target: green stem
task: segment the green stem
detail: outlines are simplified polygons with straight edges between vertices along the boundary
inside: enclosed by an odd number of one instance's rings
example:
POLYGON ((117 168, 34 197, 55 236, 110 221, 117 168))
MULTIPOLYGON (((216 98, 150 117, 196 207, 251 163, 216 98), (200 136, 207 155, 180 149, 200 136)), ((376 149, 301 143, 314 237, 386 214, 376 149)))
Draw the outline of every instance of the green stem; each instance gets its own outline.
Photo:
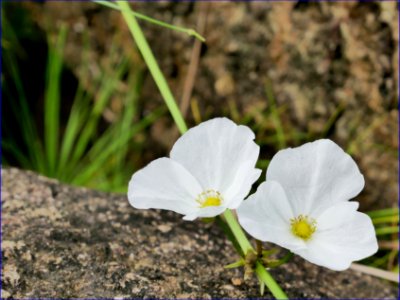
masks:
POLYGON ((218 216, 216 216, 215 220, 217 225, 222 229, 226 236, 231 242, 233 245, 235 249, 239 254, 239 255, 243 257, 245 256, 242 250, 231 229, 222 218, 220 215, 218 216))
POLYGON ((223 214, 226 220, 226 221, 239 244, 244 254, 246 255, 249 250, 253 250, 253 248, 247 238, 245 234, 236 220, 236 219, 231 210, 227 209, 223 214))
POLYGON ((134 15, 133 15, 128 2, 121 1, 117 1, 117 3, 121 9, 122 14, 124 18, 127 23, 133 37, 153 77, 167 106, 170 111, 173 118, 181 134, 187 131, 187 127, 185 122, 181 114, 174 98, 170 90, 166 80, 161 71, 152 52, 142 31, 134 15))
MULTIPOLYGON (((135 17, 149 22, 169 29, 184 33, 194 37, 203 42, 205 42, 205 38, 198 33, 194 30, 189 28, 185 28, 173 25, 170 24, 147 16, 136 12, 131 11, 130 13, 135 17)), ((95 0, 92 2, 103 5, 116 10, 121 11, 123 10, 115 4, 111 2, 107 1, 99 1, 95 0)))
MULTIPOLYGON (((227 209, 223 214, 226 220, 226 221, 239 244, 243 252, 243 253, 247 254, 248 251, 254 251, 254 250, 242 229, 238 223, 231 210, 227 209)), ((256 267, 256 273, 259 279, 263 281, 275 298, 280 299, 288 299, 288 297, 283 291, 278 284, 261 263, 257 260, 256 267)))
POLYGON ((263 281, 276 299, 288 299, 288 296, 283 292, 281 288, 270 274, 270 273, 266 271, 265 267, 258 261, 256 263, 256 274, 258 275, 259 279, 263 281))

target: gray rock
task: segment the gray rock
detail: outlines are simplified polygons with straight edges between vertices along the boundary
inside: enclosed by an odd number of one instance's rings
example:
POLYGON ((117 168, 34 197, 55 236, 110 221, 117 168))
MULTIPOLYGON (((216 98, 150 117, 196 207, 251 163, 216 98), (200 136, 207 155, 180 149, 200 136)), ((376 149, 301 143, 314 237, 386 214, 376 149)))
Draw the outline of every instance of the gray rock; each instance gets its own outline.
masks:
MULTIPOLYGON (((257 279, 243 281, 243 271, 239 269, 225 270, 223 266, 238 259, 237 254, 217 226, 200 222, 183 222, 180 216, 171 212, 152 210, 138 210, 130 207, 124 195, 111 195, 81 188, 71 187, 33 173, 14 169, 2 169, 2 252, 3 256, 2 283, 2 297, 61 297, 65 298, 86 297, 117 297, 220 298, 259 297, 257 279)), ((298 257, 284 266, 270 271, 290 297, 371 298, 396 298, 397 286, 353 271, 334 272, 312 265, 298 257)))

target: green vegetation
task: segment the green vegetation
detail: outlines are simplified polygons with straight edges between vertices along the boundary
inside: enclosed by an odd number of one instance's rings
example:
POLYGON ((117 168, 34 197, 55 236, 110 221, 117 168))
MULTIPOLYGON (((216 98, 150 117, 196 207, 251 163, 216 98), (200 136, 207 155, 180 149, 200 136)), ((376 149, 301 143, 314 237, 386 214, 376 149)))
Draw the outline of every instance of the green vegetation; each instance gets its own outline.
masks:
POLYGON ((364 263, 371 266, 386 269, 395 272, 399 272, 398 265, 399 243, 398 237, 399 227, 399 208, 389 208, 385 209, 372 211, 366 213, 370 216, 375 227, 379 243, 379 251, 376 255, 364 260, 364 263))
MULTIPOLYGON (((43 119, 44 128, 43 134, 39 134, 39 129, 29 108, 29 101, 35 101, 25 94, 15 49, 19 45, 17 36, 3 14, 3 24, 4 32, 2 44, 5 68, 11 75, 12 81, 2 83, 7 96, 14 115, 18 122, 18 133, 22 140, 18 140, 15 135, 3 135, 2 146, 5 153, 3 160, 6 164, 11 159, 23 168, 34 170, 46 175, 74 185, 85 186, 106 191, 125 192, 127 183, 136 166, 126 164, 130 160, 128 156, 134 151, 140 155, 143 146, 134 142, 136 136, 158 119, 166 110, 161 107, 156 109, 144 116, 139 116, 138 101, 142 85, 143 69, 140 65, 132 69, 132 60, 126 57, 121 58, 115 48, 110 59, 114 66, 100 72, 99 78, 90 84, 98 88, 90 90, 85 88, 86 73, 80 79, 66 123, 61 131, 61 108, 63 99, 61 83, 64 65, 63 58, 68 31, 66 26, 62 25, 55 41, 48 39, 48 58, 44 90, 43 119), (99 129, 103 114, 121 83, 130 87, 124 96, 120 115, 103 130, 99 129)), ((86 41, 82 57, 83 62, 89 50, 89 45, 86 41)))

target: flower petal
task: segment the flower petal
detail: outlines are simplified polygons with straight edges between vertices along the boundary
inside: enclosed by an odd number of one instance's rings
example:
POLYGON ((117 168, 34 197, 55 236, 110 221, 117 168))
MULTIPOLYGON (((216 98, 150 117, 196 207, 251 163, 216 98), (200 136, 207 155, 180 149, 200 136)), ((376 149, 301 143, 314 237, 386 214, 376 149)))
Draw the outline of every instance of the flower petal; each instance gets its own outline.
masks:
POLYGON ((315 217, 328 207, 337 202, 349 200, 358 194, 364 186, 364 179, 353 159, 331 140, 324 139, 309 143, 296 148, 291 148, 279 151, 273 158, 267 170, 267 180, 274 180, 279 182, 284 189, 289 200, 292 204, 297 215, 302 214, 311 215, 315 217))
POLYGON ((258 177, 256 178, 255 166, 259 153, 259 146, 253 142, 255 137, 254 133, 246 126, 239 126, 230 120, 225 118, 215 118, 192 128, 180 138, 178 139, 170 153, 170 157, 184 166, 201 184, 203 190, 212 189, 220 192, 224 197, 225 204, 229 207, 230 202, 234 201, 236 206, 244 199, 237 200, 238 195, 244 198, 243 193, 250 190, 251 186, 258 177), (234 183, 237 189, 237 193, 232 193, 232 187, 234 183), (228 198, 225 191, 229 191, 228 198), (246 167, 241 166, 246 163, 246 167), (245 172, 242 172, 244 167, 245 172))
POLYGON ((251 189, 252 184, 260 177, 262 171, 254 168, 254 163, 251 161, 246 161, 240 166, 236 175, 229 187, 223 191, 225 199, 229 199, 229 203, 224 203, 224 206, 231 209, 235 209, 241 204, 243 200, 249 193, 251 189))
POLYGON ((195 211, 192 213, 188 214, 184 217, 182 218, 185 220, 193 220, 197 218, 207 218, 214 217, 222 213, 223 213, 226 208, 222 206, 211 206, 209 207, 199 208, 195 211))
POLYGON ((240 225, 252 236, 263 241, 269 241, 291 250, 301 249, 305 247, 304 241, 295 237, 290 230, 290 220, 294 217, 291 206, 287 199, 284 191, 278 182, 270 181, 266 181, 260 185, 256 193, 248 197, 237 210, 238 218, 240 225))
POLYGON ((318 216, 317 220, 318 232, 334 229, 348 223, 354 216, 354 214, 357 210, 359 206, 359 202, 352 201, 350 202, 340 202, 330 207, 324 211, 318 216))
POLYGON ((128 192, 128 198, 131 205, 136 208, 143 209, 153 208, 170 210, 182 214, 191 214, 199 208, 195 198, 202 192, 200 185, 194 177, 180 164, 168 158, 161 158, 152 162, 144 168, 136 172, 132 177, 129 183, 128 192))
POLYGON ((312 239, 307 244, 307 249, 301 249, 296 251, 297 254, 313 263, 330 269, 339 271, 347 269, 353 261, 361 260, 374 254, 378 249, 377 241, 373 225, 370 217, 365 214, 355 211, 357 204, 351 203, 340 203, 324 211, 317 220, 317 230, 312 239))

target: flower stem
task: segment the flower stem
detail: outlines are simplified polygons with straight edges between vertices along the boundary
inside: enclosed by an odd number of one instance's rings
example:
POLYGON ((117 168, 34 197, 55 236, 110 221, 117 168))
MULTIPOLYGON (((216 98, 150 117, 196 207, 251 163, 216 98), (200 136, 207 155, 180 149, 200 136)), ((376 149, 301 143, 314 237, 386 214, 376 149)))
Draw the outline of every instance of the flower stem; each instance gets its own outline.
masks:
POLYGON ((258 260, 256 263, 256 273, 259 279, 263 281, 276 299, 288 299, 288 296, 283 292, 281 288, 270 274, 265 268, 258 260))
MULTIPOLYGON (((246 254, 249 250, 254 252, 254 250, 242 229, 238 223, 236 219, 231 210, 227 209, 223 214, 225 218, 227 223, 239 244, 244 254, 246 254)), ((288 299, 288 297, 283 291, 278 284, 261 263, 257 261, 255 270, 257 275, 259 279, 263 281, 275 298, 280 299, 288 299)))
POLYGON ((218 216, 216 216, 216 223, 223 231, 226 236, 231 242, 235 249, 239 254, 239 255, 243 257, 245 256, 238 242, 233 234, 231 229, 222 218, 220 215, 218 216))
POLYGON ((185 122, 181 114, 174 98, 170 90, 166 80, 159 67, 155 58, 139 25, 134 15, 133 14, 128 2, 121 1, 117 1, 117 3, 121 9, 122 14, 141 53, 149 69, 152 76, 155 81, 170 112, 181 134, 187 131, 187 127, 185 122))
POLYGON ((223 214, 226 220, 226 221, 239 244, 245 256, 249 250, 253 250, 253 248, 250 243, 245 234, 236 220, 236 219, 231 210, 227 209, 223 214))

